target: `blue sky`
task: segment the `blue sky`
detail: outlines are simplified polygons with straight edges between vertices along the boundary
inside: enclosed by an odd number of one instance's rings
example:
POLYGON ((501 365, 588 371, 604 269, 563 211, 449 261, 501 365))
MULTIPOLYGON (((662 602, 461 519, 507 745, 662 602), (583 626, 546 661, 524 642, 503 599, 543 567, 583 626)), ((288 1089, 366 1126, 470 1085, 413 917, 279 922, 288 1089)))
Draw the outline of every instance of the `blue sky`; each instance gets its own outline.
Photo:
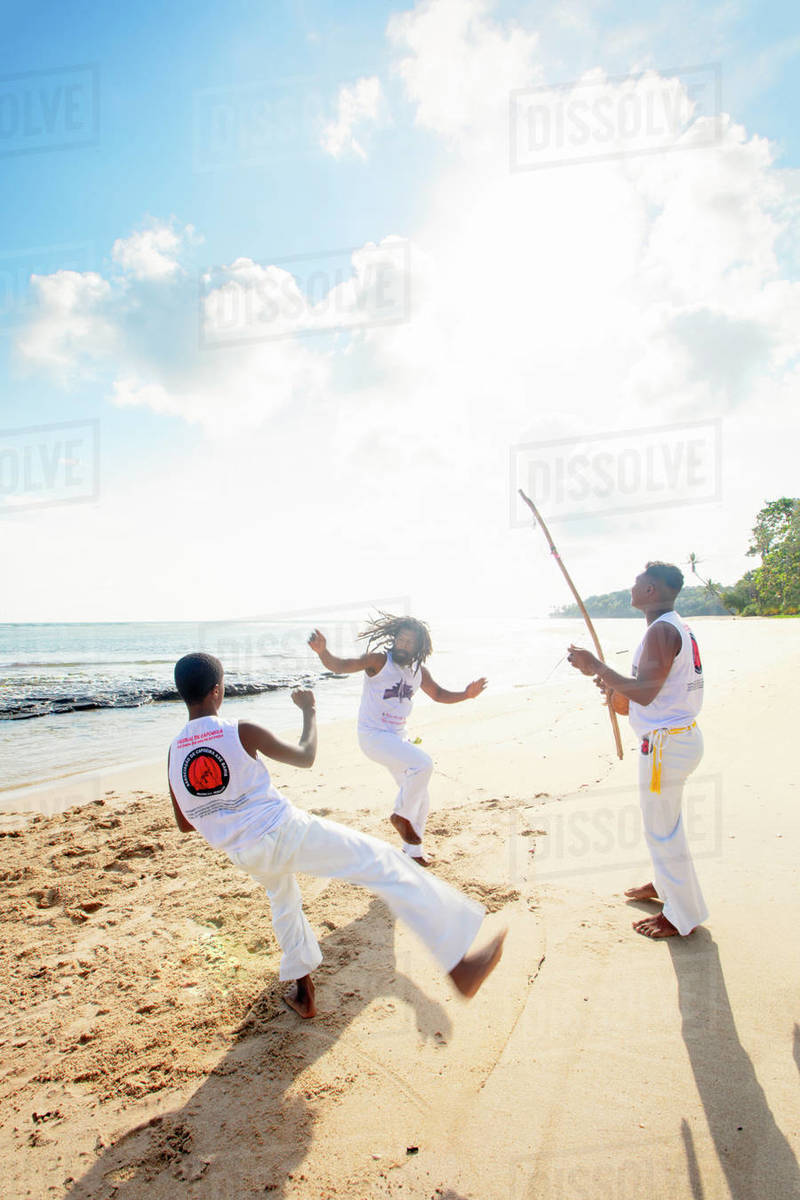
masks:
MULTIPOLYGON (((177 560, 162 523, 209 503, 255 520, 260 465, 275 481, 264 553, 281 554, 297 585, 275 588, 272 558, 254 572, 272 591, 264 610, 350 596, 398 592, 398 578, 421 573, 420 599, 434 607, 454 602, 452 572, 440 568, 459 531, 446 522, 413 547, 433 508, 446 508, 456 479, 471 492, 475 461, 493 444, 470 554, 510 556, 514 580, 541 605, 561 600, 526 577, 517 534, 492 532, 506 503, 508 447, 516 442, 705 418, 725 420, 731 481, 754 414, 774 402, 778 429, 794 368, 785 327, 796 261, 800 21, 789 4, 651 4, 581 2, 498 4, 441 0, 416 5, 298 3, 7 5, 0 68, 6 91, 68 85, 75 65, 96 64, 99 124, 95 145, 56 145, 4 158, 0 270, 3 282, 0 428, 9 431, 65 420, 98 419, 101 431, 100 496, 86 505, 6 506, 0 532, 25 567, 0 619, 226 616, 255 610, 231 585, 199 597, 188 532, 177 560), (506 116, 510 88, 570 83, 593 71, 614 77, 718 62, 724 111, 743 131, 711 149, 657 155, 665 170, 638 159, 520 174, 509 185, 506 116), (432 304, 400 330, 290 336, 259 351, 189 347, 200 272, 243 259, 288 270, 302 290, 303 256, 386 242, 406 238, 413 254, 413 305, 432 304), (669 211, 671 217, 617 245, 617 259, 638 253, 648 236, 660 263, 687 243, 679 224, 699 230, 712 212, 737 211, 698 289, 683 275, 640 297, 648 256, 622 282, 602 255, 602 206, 614 215, 631 203, 630 223, 669 211), (568 272, 577 295, 600 295, 609 270, 623 310, 651 314, 640 332, 616 325, 594 341, 596 321, 584 311, 559 357, 542 345, 526 353, 509 334, 529 299, 545 320, 563 276, 547 230, 563 216, 574 236, 557 231, 562 255, 584 255, 568 272), (252 149, 215 142, 209 114, 250 102, 267 103, 263 140, 252 149), (710 385, 696 345, 710 322, 720 335, 720 362, 751 345, 741 376, 759 380, 745 394, 729 380, 710 385), (96 276, 112 290, 81 300, 68 336, 59 330, 65 295, 24 283, 26 272, 53 278, 60 289, 96 276), (632 367, 625 344, 666 319, 658 306, 671 287, 683 289, 660 353, 632 367), (585 383, 563 381, 593 352, 608 395, 633 389, 617 415, 587 401, 585 383), (286 527, 322 519, 319 571, 311 572, 286 527), (151 555, 160 586, 130 582, 117 533, 145 564, 151 555), (340 130, 340 149, 324 136, 349 105, 359 111, 340 130), (200 463, 211 463, 220 480, 216 495, 198 475, 200 463), (758 214, 747 212, 749 188, 737 185, 752 169, 758 214), (125 241, 141 234, 166 239, 156 251, 125 241), (701 302, 704 323, 673 344, 701 302), (653 371, 672 388, 668 397, 641 380, 653 371), (264 415, 253 412, 259 371, 264 379, 264 415), (511 271, 524 241, 525 287, 511 271), (733 271, 740 291, 734 303, 722 298, 733 271), (539 218, 527 229, 523 193, 539 218), (148 530, 127 521, 139 504, 148 530), (547 409, 543 383, 563 398, 547 409), (404 498, 379 514, 386 492, 404 498), (351 566, 335 548, 340 538, 350 547, 351 566), (599 364, 613 343, 620 361, 599 364), (597 187, 599 208, 581 213, 597 187), (601 233, 583 243, 588 219, 601 233), (79 545, 79 567, 62 549, 79 545), (48 588, 52 571, 69 586, 48 588), (230 403, 230 420, 211 419, 230 403), (476 304, 459 307, 472 286, 476 304)), ((757 506, 791 479, 789 463, 753 482, 734 518, 723 504, 699 506, 675 545, 697 532, 723 575, 734 577, 748 564, 737 551, 757 506)), ((596 539, 639 543, 654 519, 633 504, 627 524, 599 516, 566 532, 594 590, 608 590, 624 569, 624 559, 604 561, 596 539)), ((507 593, 485 588, 476 607, 492 611, 507 593)), ((244 527, 232 539, 234 556, 251 544, 244 527)))
MULTIPOLYGON (((263 254, 290 255, 319 247, 356 245, 389 229, 407 235, 425 199, 418 177, 433 165, 438 148, 406 118, 377 142, 369 162, 337 162, 319 152, 311 127, 272 164, 199 173, 193 170, 192 104, 197 91, 253 81, 269 81, 297 96, 305 87, 331 103, 339 83, 381 71, 389 61, 384 31, 395 6, 383 3, 337 5, 318 3, 154 3, 133 6, 34 4, 6 6, 0 72, 52 70, 79 63, 97 63, 100 74, 100 135, 97 147, 72 153, 38 154, 12 161, 4 171, 3 242, 7 250, 91 240, 102 257, 115 239, 150 215, 173 214, 203 230, 210 262, 223 261, 246 245, 263 254)), ((662 3, 648 6, 651 21, 658 13, 666 26, 648 46, 650 61, 662 68, 721 60, 724 104, 738 120, 779 144, 784 166, 800 166, 800 138, 795 117, 800 108, 800 20, 793 4, 777 3, 718 6, 730 16, 719 24, 722 32, 704 42, 692 36, 680 16, 713 11, 715 5, 662 3), (751 78, 764 59, 764 80, 751 78)), ((612 74, 636 68, 641 56, 623 50, 598 54, 598 39, 641 23, 639 3, 596 4, 597 36, 554 34, 552 18, 536 25, 550 5, 506 3, 493 10, 531 29, 541 28, 544 45, 553 46, 553 83, 561 83, 598 64, 612 74)))
POLYGON ((382 39, 390 7, 377 4, 348 6, 346 22, 324 5, 264 4, 143 4, 132 7, 84 6, 78 11, 54 4, 34 6, 19 14, 19 23, 3 49, 3 70, 9 74, 23 63, 33 71, 92 61, 99 65, 101 134, 96 148, 71 154, 33 156, 13 162, 13 194, 6 193, 5 234, 11 247, 93 239, 102 255, 120 233, 139 224, 148 215, 174 215, 203 229, 211 261, 222 260, 255 241, 262 253, 291 254, 309 250, 309 228, 323 247, 363 242, 365 211, 376 210, 376 234, 388 225, 403 227, 413 214, 414 166, 425 149, 406 136, 398 139, 364 170, 359 162, 342 168, 319 152, 309 125, 270 162, 257 166, 200 173, 194 171, 192 125, 194 97, 204 89, 262 81, 302 101, 306 89, 330 103, 341 81, 374 72, 387 58, 382 39))

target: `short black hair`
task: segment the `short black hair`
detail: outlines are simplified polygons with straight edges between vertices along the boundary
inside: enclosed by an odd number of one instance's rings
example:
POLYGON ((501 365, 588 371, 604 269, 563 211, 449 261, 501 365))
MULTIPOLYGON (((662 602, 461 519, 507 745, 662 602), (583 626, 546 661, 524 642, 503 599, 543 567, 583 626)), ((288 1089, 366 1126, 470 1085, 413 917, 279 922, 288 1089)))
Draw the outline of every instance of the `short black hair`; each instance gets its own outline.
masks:
POLYGON ((203 652, 193 652, 184 656, 176 663, 174 671, 175 684, 180 695, 188 706, 201 702, 223 678, 223 666, 218 658, 203 652))
POLYGON ((647 562, 644 574, 659 585, 660 590, 672 599, 676 597, 684 586, 684 576, 680 569, 674 564, 658 561, 647 562))

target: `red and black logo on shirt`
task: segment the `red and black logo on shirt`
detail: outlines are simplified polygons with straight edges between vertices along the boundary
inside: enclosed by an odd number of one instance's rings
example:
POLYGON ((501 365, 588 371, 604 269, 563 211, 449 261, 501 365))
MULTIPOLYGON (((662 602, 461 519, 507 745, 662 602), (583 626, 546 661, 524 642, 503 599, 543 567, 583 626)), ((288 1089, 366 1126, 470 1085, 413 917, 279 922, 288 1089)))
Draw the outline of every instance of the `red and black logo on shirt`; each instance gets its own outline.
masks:
POLYGON ((230 778, 229 768, 222 755, 211 747, 201 746, 191 751, 183 762, 182 777, 185 788, 192 796, 209 796, 221 793, 228 785, 230 778))
POLYGON ((689 630, 689 635, 691 640, 693 656, 693 661, 694 669, 696 674, 702 674, 702 665, 700 655, 699 647, 693 632, 689 630))

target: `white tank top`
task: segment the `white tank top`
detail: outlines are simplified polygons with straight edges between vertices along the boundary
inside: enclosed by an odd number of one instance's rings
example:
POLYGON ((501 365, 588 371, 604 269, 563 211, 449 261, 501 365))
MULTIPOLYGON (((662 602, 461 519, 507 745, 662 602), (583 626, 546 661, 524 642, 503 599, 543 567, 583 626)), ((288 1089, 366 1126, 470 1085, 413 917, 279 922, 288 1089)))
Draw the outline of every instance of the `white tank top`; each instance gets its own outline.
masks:
POLYGON ((364 730, 402 732, 413 705, 413 698, 421 683, 422 673, 419 665, 415 670, 394 663, 391 653, 387 651, 385 665, 376 675, 370 676, 365 673, 357 728, 364 730))
MULTIPOLYGON (((704 682, 699 649, 694 635, 677 612, 670 611, 657 618, 648 628, 648 632, 660 621, 668 623, 678 630, 681 637, 681 647, 660 690, 651 703, 645 706, 629 701, 629 720, 638 737, 660 728, 688 726, 698 715, 702 707, 704 682)), ((644 642, 644 638, 634 653, 632 673, 636 678, 644 642)))
POLYGON ((240 742, 237 723, 206 716, 189 721, 171 743, 169 759, 169 780, 180 809, 192 825, 213 847, 229 852, 240 850, 263 834, 273 831, 284 821, 290 810, 289 803, 272 784, 269 772, 264 763, 251 757, 240 742))

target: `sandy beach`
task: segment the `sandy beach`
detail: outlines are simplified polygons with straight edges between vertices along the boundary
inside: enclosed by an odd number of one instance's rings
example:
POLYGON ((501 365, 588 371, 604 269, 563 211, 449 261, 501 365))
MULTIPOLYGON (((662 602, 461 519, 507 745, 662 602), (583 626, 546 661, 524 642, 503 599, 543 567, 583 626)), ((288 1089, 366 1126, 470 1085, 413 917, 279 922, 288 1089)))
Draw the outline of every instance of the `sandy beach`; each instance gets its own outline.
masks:
MULTIPOLYGON (((654 904, 625 904, 622 890, 649 878, 635 789, 636 739, 623 720, 624 762, 616 760, 607 716, 590 681, 573 675, 550 687, 522 687, 453 707, 417 704, 411 730, 435 759, 429 839, 439 875, 483 902, 489 912, 482 937, 506 923, 510 929, 503 962, 472 1003, 458 998, 420 944, 371 895, 338 882, 300 879, 326 959, 317 976, 319 1016, 305 1024, 281 1003, 277 950, 263 893, 222 855, 175 827, 159 763, 83 785, 86 802, 2 831, 4 897, 1 1108, 5 1195, 16 1198, 77 1197, 81 1200, 242 1200, 263 1195, 301 1200, 368 1200, 399 1195, 423 1200, 781 1200, 798 1195, 800 1028, 797 982, 797 852, 800 830, 796 707, 800 620, 734 620, 708 625, 692 621, 703 648, 707 696, 701 720, 707 754, 686 791, 686 822, 711 917, 691 938, 653 943, 632 933, 631 921, 654 904)), ((322 723, 317 764, 307 772, 276 766, 274 780, 296 805, 390 839, 391 780, 386 772, 360 755, 354 721, 322 723)))

